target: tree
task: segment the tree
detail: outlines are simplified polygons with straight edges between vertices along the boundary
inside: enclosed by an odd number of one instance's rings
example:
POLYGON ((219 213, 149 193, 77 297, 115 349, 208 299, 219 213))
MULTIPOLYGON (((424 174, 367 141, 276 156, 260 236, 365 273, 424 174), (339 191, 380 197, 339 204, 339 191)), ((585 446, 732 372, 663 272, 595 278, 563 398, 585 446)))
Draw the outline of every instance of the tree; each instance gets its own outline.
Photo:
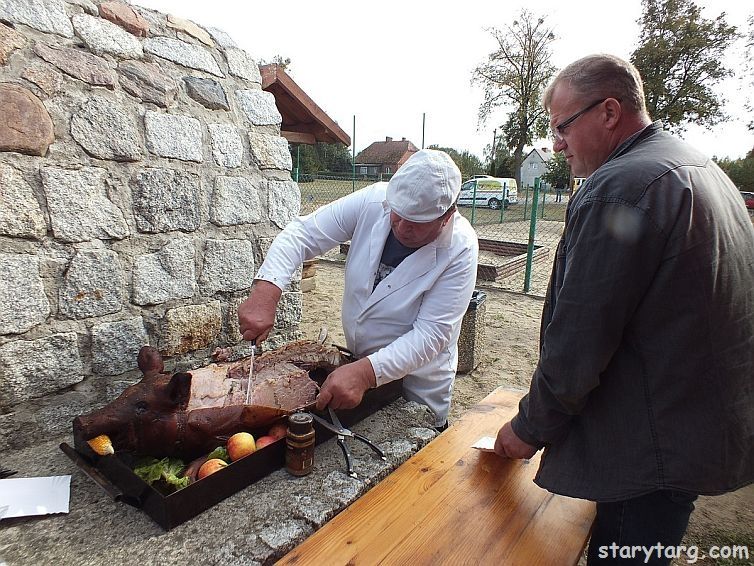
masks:
MULTIPOLYGON (((744 72, 749 78, 749 84, 747 90, 748 94, 745 106, 750 113, 754 115, 754 103, 752 103, 751 92, 754 87, 754 64, 751 62, 754 57, 754 16, 749 16, 747 20, 748 26, 748 31, 745 38, 744 57, 744 72)), ((754 130, 754 120, 750 120, 747 126, 749 130, 754 130)))
POLYGON ((319 142, 314 145, 302 144, 290 144, 289 148, 294 168, 299 166, 299 175, 306 174, 313 174, 322 172, 351 173, 352 169, 352 160, 349 148, 341 144, 330 144, 319 142))
POLYGON ((570 183, 571 173, 570 167, 563 153, 561 152, 557 152, 550 159, 547 164, 547 170, 542 176, 542 180, 553 187, 569 187, 570 183))
POLYGON ((497 49, 490 54, 486 62, 475 68, 472 83, 480 84, 484 90, 484 99, 479 111, 480 122, 484 122, 495 109, 502 107, 508 110, 508 120, 500 126, 506 147, 513 150, 514 166, 514 176, 520 185, 520 170, 525 146, 532 144, 533 139, 545 136, 548 128, 548 117, 540 102, 541 94, 556 70, 550 61, 552 55, 550 46, 555 36, 543 17, 536 18, 524 8, 517 19, 502 31, 492 27, 489 31, 498 43, 497 49))
POLYGON ((461 172, 462 178, 467 178, 476 174, 484 174, 485 168, 481 160, 475 155, 466 150, 460 152, 452 148, 441 147, 436 145, 431 145, 427 148, 443 151, 447 153, 458 167, 461 172))
POLYGON ((740 191, 754 192, 754 149, 747 154, 745 158, 733 160, 727 158, 720 160, 716 160, 717 163, 730 178, 740 191))
POLYGON ((498 136, 495 140, 494 154, 492 144, 485 147, 485 161, 490 163, 487 171, 490 176, 497 177, 508 178, 515 177, 515 169, 514 157, 506 146, 505 141, 498 136))
POLYGON ((728 47, 738 36, 736 28, 726 24, 724 12, 713 21, 703 18, 699 7, 689 0, 643 0, 643 14, 639 21, 641 28, 638 48, 631 54, 631 61, 638 69, 643 79, 648 111, 652 118, 662 120, 669 129, 679 132, 685 130, 685 124, 691 122, 706 126, 713 126, 728 118, 723 111, 724 99, 713 92, 712 87, 733 73, 724 64, 728 47))

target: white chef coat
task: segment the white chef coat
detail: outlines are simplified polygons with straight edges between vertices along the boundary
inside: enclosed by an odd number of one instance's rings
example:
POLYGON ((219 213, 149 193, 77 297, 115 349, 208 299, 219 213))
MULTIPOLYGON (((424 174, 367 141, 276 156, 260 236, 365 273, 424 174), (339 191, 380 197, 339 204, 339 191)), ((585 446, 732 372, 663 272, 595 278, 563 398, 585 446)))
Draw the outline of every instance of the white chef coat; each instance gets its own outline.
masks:
POLYGON ((464 216, 456 212, 436 239, 415 251, 372 290, 385 242, 390 230, 390 210, 385 200, 387 183, 376 183, 327 205, 308 215, 294 219, 275 239, 255 277, 271 282, 283 290, 301 263, 323 253, 342 243, 351 242, 346 263, 342 318, 347 347, 358 357, 368 356, 374 369, 378 385, 403 377, 404 397, 427 405, 435 414, 437 426, 446 423, 458 359, 457 344, 463 317, 468 307, 476 280, 478 249, 477 235, 464 216))

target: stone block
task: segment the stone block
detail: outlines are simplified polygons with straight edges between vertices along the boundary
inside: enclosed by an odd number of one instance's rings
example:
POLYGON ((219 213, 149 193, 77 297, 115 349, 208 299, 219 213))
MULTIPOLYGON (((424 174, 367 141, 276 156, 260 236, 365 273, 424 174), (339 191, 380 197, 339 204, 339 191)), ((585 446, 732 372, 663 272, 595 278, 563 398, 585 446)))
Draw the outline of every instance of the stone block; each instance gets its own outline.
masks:
POLYGON ((120 26, 133 35, 140 37, 146 37, 149 30, 149 22, 139 13, 130 6, 124 3, 116 1, 102 2, 99 6, 99 15, 103 18, 112 22, 120 26))
POLYGON ((125 276, 116 252, 103 250, 79 250, 71 261, 63 279, 59 292, 59 305, 60 313, 68 318, 80 319, 111 314, 121 310, 125 283, 125 276))
POLYGON ((240 134, 235 125, 231 124, 218 123, 208 125, 211 140, 213 160, 220 166, 230 168, 235 168, 241 166, 243 155, 243 142, 240 134))
POLYGON ((186 91, 189 97, 211 110, 229 110, 230 108, 224 89, 218 82, 211 79, 196 77, 184 77, 184 82, 186 86, 186 91))
POLYGON ((197 39, 209 47, 214 47, 214 43, 208 32, 193 22, 176 16, 172 14, 167 14, 167 26, 185 33, 197 39))
POLYGON ((46 233, 46 222, 39 204, 34 195, 31 186, 25 181, 20 172, 8 165, 0 163, 0 234, 12 237, 41 239, 46 233))
POLYGON ((142 46, 139 40, 121 27, 107 20, 87 14, 76 14, 71 19, 76 33, 95 54, 108 54, 122 58, 141 58, 143 54, 142 46))
POLYGON ((301 321, 303 305, 303 297, 301 292, 293 291, 287 291, 282 294, 276 310, 274 326, 279 329, 297 327, 301 321))
POLYGON ((137 357, 141 347, 148 344, 149 340, 142 318, 139 317, 125 320, 97 325, 92 328, 92 370, 96 373, 102 375, 118 375, 128 371, 137 369, 137 357))
POLYGON ((218 337, 221 330, 222 322, 221 305, 220 301, 212 301, 202 305, 191 305, 168 310, 163 321, 162 343, 160 349, 163 355, 171 356, 185 353, 210 346, 218 337))
POLYGON ((100 57, 86 52, 70 48, 47 45, 38 41, 34 46, 34 51, 39 57, 52 64, 68 75, 94 86, 103 86, 109 89, 114 89, 116 82, 115 74, 106 61, 100 57))
POLYGON ((92 96, 82 103, 72 115, 70 131, 73 138, 88 154, 98 158, 119 161, 137 161, 141 159, 142 153, 143 139, 137 125, 137 117, 135 113, 113 100, 100 96, 92 96))
POLYGON ((4 65, 7 61, 10 55, 14 50, 22 48, 26 43, 26 38, 21 34, 12 28, 0 23, 0 65, 4 65))
POLYGON ((44 156, 49 146, 54 140, 54 129, 52 121, 44 105, 31 91, 16 84, 5 83, 0 85, 0 108, 2 108, 3 118, 0 122, 0 151, 12 151, 31 155, 44 156))
POLYGON ((41 174, 53 231, 55 237, 66 242, 80 242, 98 239, 108 240, 126 238, 130 232, 122 212, 107 196, 106 183, 108 172, 104 168, 86 167, 76 170, 71 170, 54 167, 46 167, 41 170, 41 174))
POLYGON ((211 27, 207 27, 205 28, 217 45, 225 49, 238 47, 237 46, 233 39, 225 32, 217 28, 211 27))
POLYGON ((199 176, 195 174, 171 169, 149 168, 139 172, 133 184, 133 199, 136 224, 139 231, 152 233, 179 230, 186 232, 194 231, 200 226, 202 204, 204 200, 199 176))
POLYGON ((215 186, 210 203, 210 221, 219 226, 228 226, 260 222, 263 218, 263 210, 259 192, 248 179, 241 177, 218 176, 215 180, 215 186))
POLYGON ((143 47, 146 52, 168 60, 189 68, 205 71, 219 77, 225 77, 216 61, 210 52, 203 47, 167 37, 155 37, 145 39, 143 47))
POLYGON ((203 294, 212 295, 219 291, 231 292, 250 288, 253 282, 255 270, 255 264, 253 247, 250 241, 234 239, 226 240, 218 240, 208 239, 205 244, 204 253, 204 262, 199 282, 203 294))
POLYGON ((292 161, 287 140, 284 138, 267 134, 261 134, 249 133, 249 139, 251 155, 254 163, 261 169, 273 169, 290 171, 292 166, 292 161))
POLYGON ((76 332, 56 334, 36 340, 17 340, 0 346, 0 406, 8 406, 57 392, 83 380, 83 366, 79 353, 76 332))
POLYGON ((145 102, 150 102, 165 109, 172 104, 178 92, 178 85, 174 79, 168 75, 157 64, 131 60, 119 62, 118 70, 120 74, 120 84, 125 91, 145 102))
POLYGON ((52 33, 69 38, 73 37, 73 27, 65 9, 65 3, 61 0, 36 0, 32 2, 25 0, 3 0, 0 4, 0 20, 26 25, 39 31, 47 33, 52 33))
POLYGON ((21 254, 0 253, 0 334, 16 334, 25 332, 37 325, 44 323, 50 313, 50 307, 39 272, 39 260, 35 255, 21 254))
POLYGON ((243 79, 256 83, 261 84, 261 75, 257 64, 244 50, 235 48, 228 48, 225 53, 228 64, 230 74, 243 79))
POLYGON ((292 220, 299 215, 300 209, 300 191, 297 183, 293 181, 289 181, 267 180, 268 194, 268 204, 269 218, 275 225, 282 229, 292 220))
POLYGON ((274 95, 270 92, 259 90, 235 90, 236 99, 247 120, 254 126, 273 125, 278 125, 282 123, 282 117, 276 106, 274 95))
POLYGON ((49 65, 33 63, 23 69, 22 77, 27 80, 38 86, 43 92, 49 96, 56 94, 62 90, 63 84, 63 75, 50 67, 49 65))
POLYGON ((191 298, 195 292, 195 251, 193 241, 186 239, 173 240, 156 253, 145 254, 136 258, 133 270, 133 303, 140 305, 160 304, 170 300, 191 298))
POLYGON ((203 162, 202 144, 202 127, 200 121, 190 116, 175 115, 152 111, 146 111, 145 118, 146 143, 149 151, 159 156, 188 161, 203 162))

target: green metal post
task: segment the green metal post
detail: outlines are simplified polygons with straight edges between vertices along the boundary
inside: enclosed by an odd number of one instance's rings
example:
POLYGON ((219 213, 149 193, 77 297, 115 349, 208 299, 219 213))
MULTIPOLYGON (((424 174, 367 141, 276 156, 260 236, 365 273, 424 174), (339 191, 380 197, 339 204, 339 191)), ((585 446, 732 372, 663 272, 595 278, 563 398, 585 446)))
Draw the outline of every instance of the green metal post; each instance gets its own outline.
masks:
POLYGON ((297 149, 296 164, 295 176, 295 180, 298 184, 299 179, 300 165, 300 144, 297 144, 296 149, 297 149))
POLYGON ((473 226, 475 225, 475 221, 476 199, 476 193, 477 185, 475 181, 472 197, 472 202, 471 221, 471 225, 473 226))
POLYGON ((355 192, 355 182, 356 178, 355 171, 355 164, 356 130, 356 117, 354 114, 353 119, 353 125, 352 148, 352 192, 355 192))
POLYGON ((536 235, 537 212, 537 208, 540 185, 540 179, 535 177, 534 191, 531 214, 529 233, 524 284, 524 292, 528 293, 530 289, 531 275, 535 237, 536 235))

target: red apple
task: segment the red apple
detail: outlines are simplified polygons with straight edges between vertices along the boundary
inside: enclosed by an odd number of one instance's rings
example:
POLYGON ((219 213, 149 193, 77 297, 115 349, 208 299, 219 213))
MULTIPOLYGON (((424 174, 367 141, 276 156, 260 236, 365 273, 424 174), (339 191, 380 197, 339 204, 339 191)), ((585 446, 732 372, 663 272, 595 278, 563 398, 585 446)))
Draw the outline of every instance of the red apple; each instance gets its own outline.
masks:
POLYGON ((270 444, 272 444, 279 439, 271 435, 267 435, 260 437, 256 440, 256 446, 257 450, 259 450, 270 444))
POLYGON ((271 427, 268 432, 268 435, 273 437, 277 439, 285 437, 287 434, 287 425, 282 422, 278 422, 271 427))
POLYGON ((249 432, 240 432, 231 436, 228 440, 226 446, 230 460, 235 461, 253 453, 256 449, 255 439, 249 432))
POLYGON ((198 479, 200 480, 220 470, 228 465, 224 460, 216 458, 208 460, 199 468, 198 475, 198 479))

